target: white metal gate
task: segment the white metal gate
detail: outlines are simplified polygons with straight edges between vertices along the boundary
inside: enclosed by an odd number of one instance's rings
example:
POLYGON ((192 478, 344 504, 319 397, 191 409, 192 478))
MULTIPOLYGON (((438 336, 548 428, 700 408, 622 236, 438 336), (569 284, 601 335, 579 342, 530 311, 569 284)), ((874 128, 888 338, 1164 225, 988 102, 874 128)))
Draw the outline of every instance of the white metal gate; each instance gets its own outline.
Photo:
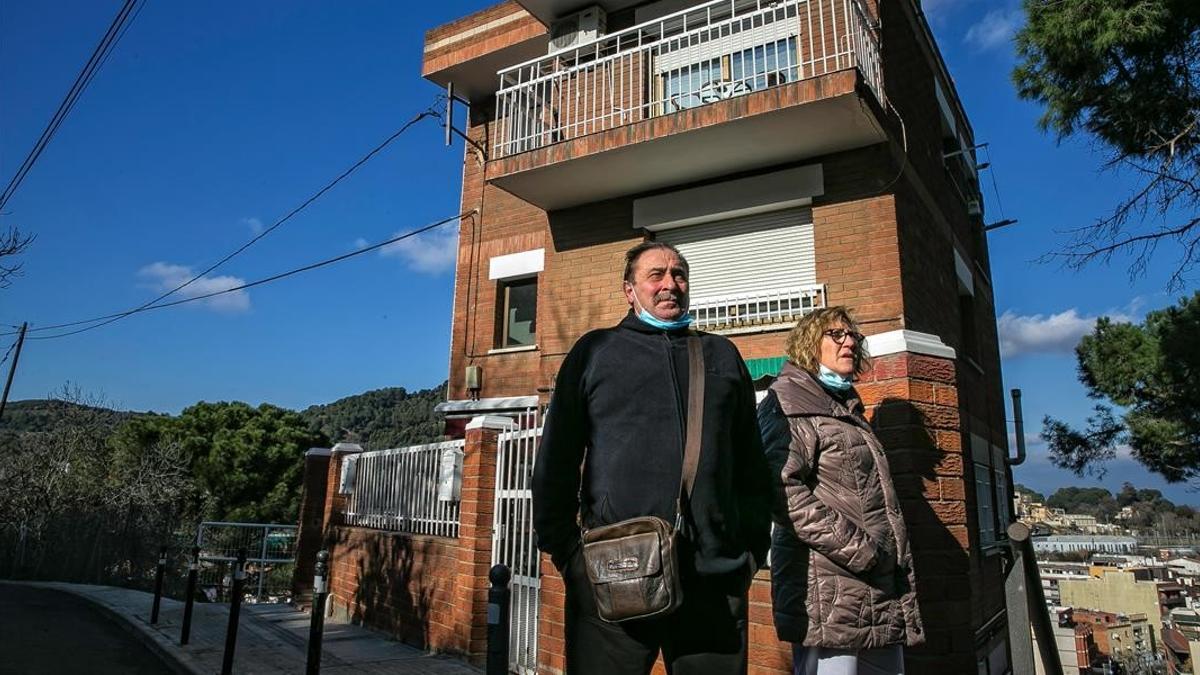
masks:
POLYGON ((537 446, 542 431, 535 409, 519 418, 518 429, 500 434, 498 448, 492 550, 492 564, 503 563, 512 571, 510 617, 510 671, 524 675, 537 675, 537 640, 540 588, 539 556, 533 531, 531 481, 537 446))

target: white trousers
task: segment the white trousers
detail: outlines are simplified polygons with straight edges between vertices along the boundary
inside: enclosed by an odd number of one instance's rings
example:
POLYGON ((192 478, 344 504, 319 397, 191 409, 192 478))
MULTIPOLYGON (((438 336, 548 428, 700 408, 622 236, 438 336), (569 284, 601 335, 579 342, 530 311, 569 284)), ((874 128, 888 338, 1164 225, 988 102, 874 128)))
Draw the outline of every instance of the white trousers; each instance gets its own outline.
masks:
POLYGON ((798 643, 793 646, 794 675, 904 675, 903 648, 899 645, 882 648, 862 650, 847 650, 818 647, 805 647, 798 643))

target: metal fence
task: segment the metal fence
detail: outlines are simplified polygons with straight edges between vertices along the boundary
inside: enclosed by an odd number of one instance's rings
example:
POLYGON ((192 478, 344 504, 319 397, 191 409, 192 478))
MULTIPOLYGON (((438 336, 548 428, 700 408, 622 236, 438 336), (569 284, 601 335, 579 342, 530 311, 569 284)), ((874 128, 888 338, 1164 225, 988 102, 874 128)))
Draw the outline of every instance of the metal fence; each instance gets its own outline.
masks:
POLYGON ((536 454, 542 430, 538 427, 536 414, 521 420, 534 426, 501 433, 498 440, 497 469, 494 500, 494 515, 491 563, 503 563, 511 570, 510 638, 509 653, 510 671, 523 675, 533 675, 537 672, 538 624, 540 601, 540 560, 533 529, 531 481, 536 454))
POLYGON ((823 285, 813 285, 787 289, 776 289, 753 293, 746 293, 706 298, 694 298, 689 308, 695 317, 695 327, 702 330, 735 332, 739 329, 759 328, 779 324, 792 324, 803 315, 825 306, 825 289, 823 285))
POLYGON ((497 98, 498 130, 495 157, 502 157, 728 98, 856 66, 879 99, 884 100, 879 39, 874 22, 857 0, 715 0, 502 70, 497 98))
POLYGON ((211 601, 226 601, 231 586, 233 565, 239 550, 245 550, 247 557, 245 590, 252 593, 255 602, 287 602, 291 600, 291 585, 295 562, 298 527, 293 525, 205 521, 199 524, 195 543, 200 549, 199 589, 211 601))
POLYGON ((459 532, 459 496, 462 456, 465 440, 456 440, 403 448, 364 452, 353 457, 353 485, 344 514, 344 522, 348 525, 434 536, 457 537, 459 532))

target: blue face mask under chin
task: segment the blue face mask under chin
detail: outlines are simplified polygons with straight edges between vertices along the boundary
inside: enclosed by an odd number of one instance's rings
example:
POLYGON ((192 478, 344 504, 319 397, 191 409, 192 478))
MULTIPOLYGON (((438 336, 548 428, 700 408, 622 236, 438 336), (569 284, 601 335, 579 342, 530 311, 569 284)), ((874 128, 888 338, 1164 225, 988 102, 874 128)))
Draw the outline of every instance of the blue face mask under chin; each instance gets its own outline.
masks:
POLYGON ((687 328, 694 320, 690 312, 686 311, 677 319, 669 321, 661 319, 653 315, 641 305, 640 301, 634 293, 633 300, 639 310, 638 317, 642 322, 652 327, 664 330, 676 330, 687 328))
POLYGON ((845 377, 833 371, 822 364, 819 367, 819 374, 818 378, 822 385, 834 391, 840 392, 844 392, 850 389, 853 385, 853 379, 845 377))
POLYGON ((678 319, 671 321, 667 321, 659 318, 653 315, 643 308, 637 316, 641 321, 653 327, 665 330, 676 330, 688 327, 693 321, 693 317, 688 313, 681 315, 678 319))

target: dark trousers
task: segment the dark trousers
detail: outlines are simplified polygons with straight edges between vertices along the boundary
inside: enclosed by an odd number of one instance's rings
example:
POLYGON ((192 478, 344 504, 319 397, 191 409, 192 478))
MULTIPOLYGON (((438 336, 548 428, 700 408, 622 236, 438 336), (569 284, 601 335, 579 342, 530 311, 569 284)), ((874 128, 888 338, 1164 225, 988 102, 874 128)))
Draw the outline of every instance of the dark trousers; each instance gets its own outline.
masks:
POLYGON ((575 552, 563 573, 566 590, 566 620, 565 631, 567 675, 642 675, 649 674, 660 651, 668 672, 674 675, 744 675, 747 671, 747 597, 745 581, 737 579, 703 579, 684 575, 684 604, 672 614, 664 617, 611 624, 599 618, 580 550, 575 552))

